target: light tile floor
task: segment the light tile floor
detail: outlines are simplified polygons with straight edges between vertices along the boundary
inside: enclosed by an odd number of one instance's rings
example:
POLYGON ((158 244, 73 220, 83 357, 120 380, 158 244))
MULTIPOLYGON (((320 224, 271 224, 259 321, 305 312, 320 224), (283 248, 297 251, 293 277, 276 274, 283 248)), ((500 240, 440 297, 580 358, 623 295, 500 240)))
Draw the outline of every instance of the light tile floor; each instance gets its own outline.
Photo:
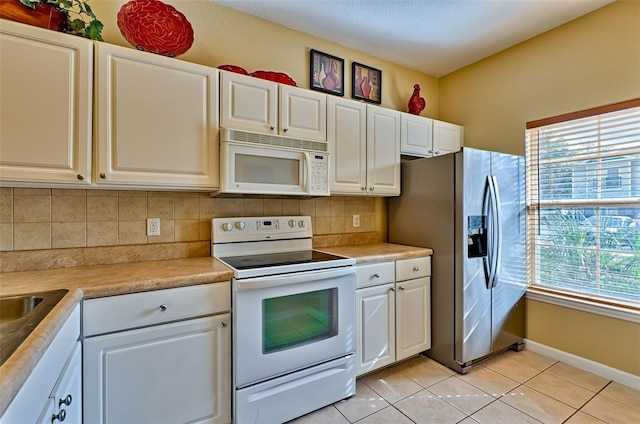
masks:
POLYGON ((640 423, 640 392, 620 384, 527 350, 519 352, 509 351, 472 368, 468 374, 461 375, 422 355, 358 379, 354 396, 294 420, 289 424, 393 424, 430 423, 493 424, 558 423, 579 424, 618 423, 623 424, 640 423))

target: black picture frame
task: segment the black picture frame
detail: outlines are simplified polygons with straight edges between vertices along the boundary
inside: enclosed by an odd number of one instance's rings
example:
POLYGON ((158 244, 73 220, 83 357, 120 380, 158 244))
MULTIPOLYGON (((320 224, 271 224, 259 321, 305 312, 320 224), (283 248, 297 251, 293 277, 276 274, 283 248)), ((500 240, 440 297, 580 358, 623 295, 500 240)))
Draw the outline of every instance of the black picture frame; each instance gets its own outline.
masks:
POLYGON ((382 72, 378 69, 360 63, 354 62, 352 64, 352 98, 377 104, 381 103, 382 72))
POLYGON ((344 60, 340 58, 312 49, 310 50, 310 87, 311 89, 339 96, 344 96, 344 60))

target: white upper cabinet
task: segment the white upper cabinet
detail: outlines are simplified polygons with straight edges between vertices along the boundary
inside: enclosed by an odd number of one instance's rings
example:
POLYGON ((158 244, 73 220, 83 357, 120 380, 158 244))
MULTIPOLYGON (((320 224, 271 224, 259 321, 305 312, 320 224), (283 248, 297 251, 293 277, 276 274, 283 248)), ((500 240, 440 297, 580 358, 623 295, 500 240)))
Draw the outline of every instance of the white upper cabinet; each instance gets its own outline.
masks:
POLYGON ((433 151, 430 153, 434 156, 455 152, 460 150, 463 144, 463 127, 461 126, 445 122, 434 120, 433 123, 433 151))
POLYGON ((220 97, 221 114, 220 123, 221 127, 231 129, 241 129, 264 133, 278 134, 277 127, 277 109, 278 105, 277 94, 277 84, 271 81, 225 71, 220 71, 221 90, 220 97))
POLYGON ((400 112, 376 106, 368 105, 367 110, 367 192, 376 195, 400 195, 400 112))
POLYGON ((326 106, 327 98, 325 94, 249 76, 221 70, 221 127, 229 129, 244 130, 275 135, 281 135, 310 140, 326 141, 326 106))
POLYGON ((96 103, 97 107, 96 180, 99 185, 150 188, 213 189, 219 187, 218 116, 218 73, 217 69, 104 43, 96 43, 97 65, 96 74, 97 84, 96 103))
POLYGON ((0 20, 0 132, 0 183, 9 185, 48 186, 88 186, 91 182, 92 98, 93 44, 90 40, 5 20, 0 20))
POLYGON ((326 105, 327 99, 327 95, 322 93, 312 91, 288 85, 280 85, 280 131, 282 135, 304 139, 326 141, 327 135, 327 110, 326 105))
POLYGON ((332 163, 330 189, 332 194, 362 194, 384 196, 400 194, 400 112, 366 104, 356 101, 329 96, 328 104, 327 135, 332 163))
POLYGON ((331 164, 330 179, 330 193, 348 193, 355 194, 366 193, 367 162, 366 129, 366 104, 359 102, 329 95, 328 100, 327 139, 329 146, 331 164))
POLYGON ((463 127, 458 125, 406 113, 401 113, 401 154, 406 155, 424 157, 431 157, 459 151, 463 144, 463 127))
POLYGON ((401 113, 401 154, 424 156, 431 148, 433 140, 433 119, 407 113, 401 113))

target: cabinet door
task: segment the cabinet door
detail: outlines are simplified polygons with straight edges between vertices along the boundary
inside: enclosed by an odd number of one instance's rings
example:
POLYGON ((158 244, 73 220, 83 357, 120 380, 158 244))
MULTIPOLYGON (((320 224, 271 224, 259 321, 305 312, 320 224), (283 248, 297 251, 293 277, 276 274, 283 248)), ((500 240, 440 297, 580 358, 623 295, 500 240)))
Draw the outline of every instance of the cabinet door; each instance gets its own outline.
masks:
POLYGON ((261 133, 278 134, 277 125, 278 84, 267 80, 225 71, 220 71, 221 91, 220 97, 221 119, 220 125, 224 128, 252 131, 261 133))
POLYGON ((400 112, 376 106, 367 105, 367 193, 377 195, 400 195, 400 112))
POLYGON ((27 183, 31 186, 72 185, 84 186, 90 184, 91 176, 93 42, 86 39, 9 21, 2 20, 0 28, 0 50, 3 56, 0 65, 0 182, 27 183))
POLYGON ((431 323, 430 300, 430 277, 422 278, 396 283, 396 359, 400 360, 429 349, 431 346, 431 323))
POLYGON ((84 423, 158 423, 163 422, 184 423, 188 422, 217 423, 227 423, 231 421, 230 336, 230 314, 213 316, 84 339, 84 423))
POLYGON ((433 121, 432 119, 406 113, 401 113, 401 146, 400 148, 401 154, 426 157, 431 155, 427 152, 431 149, 432 143, 433 121))
POLYGON ((331 167, 330 176, 330 189, 332 194, 360 194, 366 191, 366 105, 360 102, 339 98, 332 96, 328 96, 327 138, 329 145, 331 167))
POLYGON ((107 185, 172 188, 213 189, 219 187, 218 132, 218 70, 204 66, 104 43, 96 43, 96 49, 98 58, 97 79, 98 84, 97 95, 97 183, 107 185))
POLYGON ((356 355, 357 359, 356 374, 359 375, 393 363, 395 359, 395 296, 393 283, 356 290, 356 355))
MULTIPOLYGON (((82 377, 81 354, 81 343, 77 342, 75 347, 56 385, 52 394, 55 409, 54 413, 59 419, 65 416, 64 420, 65 424, 82 424, 82 377), (66 412, 62 413, 63 409, 66 412)), ((57 422, 53 419, 53 423, 57 422)))
POLYGON ((288 85, 280 85, 280 134, 292 137, 313 140, 326 141, 327 127, 327 108, 326 104, 327 100, 327 95, 322 93, 312 91, 288 85))
POLYGON ((434 120, 433 123, 433 156, 442 155, 448 153, 459 151, 463 144, 463 127, 461 126, 445 122, 434 120))

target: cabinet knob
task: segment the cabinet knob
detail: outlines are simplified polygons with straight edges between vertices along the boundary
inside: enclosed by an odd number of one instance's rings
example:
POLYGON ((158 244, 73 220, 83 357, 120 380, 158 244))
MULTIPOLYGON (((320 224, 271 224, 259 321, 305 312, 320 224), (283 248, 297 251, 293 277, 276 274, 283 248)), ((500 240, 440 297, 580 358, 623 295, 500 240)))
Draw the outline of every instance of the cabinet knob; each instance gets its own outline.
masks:
POLYGON ((168 308, 169 307, 165 304, 161 304, 158 309, 163 312, 167 310, 168 308))
POLYGON ((374 191, 374 187, 370 187, 369 189, 370 191, 374 191))
POLYGON ((419 267, 413 267, 413 271, 415 272, 419 271, 419 267))
POLYGON ((392 292, 395 292, 396 291, 395 288, 391 287, 389 290, 392 292))
POLYGON ((286 132, 288 131, 288 128, 284 128, 283 131, 286 132))
POLYGON ((440 151, 435 151, 435 154, 440 154, 440 151))
POLYGON ((428 150, 428 153, 433 153, 433 150, 428 150))
POLYGON ((376 278, 380 278, 380 274, 378 273, 376 273, 372 275, 374 276, 372 277, 376 278))
POLYGON ((65 409, 61 409, 58 414, 53 414, 51 420, 53 422, 57 420, 58 420, 61 422, 63 422, 65 420, 66 416, 66 411, 65 409))
POLYGON ((99 175, 101 179, 106 179, 106 174, 104 173, 100 173, 99 175))
POLYGON ((222 328, 226 328, 228 325, 228 323, 224 321, 222 323, 221 321, 220 327, 222 328))
POLYGON ((361 187, 361 190, 364 191, 366 190, 366 187, 362 186, 364 187, 361 187))
POLYGON ((274 130, 276 128, 274 126, 270 126, 270 130, 274 130))
POLYGON ((81 174, 77 174, 77 179, 81 181, 85 179, 86 178, 82 175, 81 174))
POLYGON ((65 399, 61 399, 60 398, 58 407, 60 407, 63 405, 70 406, 72 402, 72 398, 73 399, 71 394, 68 394, 65 399))
POLYGON ((397 287, 399 288, 399 290, 403 291, 406 289, 402 286, 397 287))

